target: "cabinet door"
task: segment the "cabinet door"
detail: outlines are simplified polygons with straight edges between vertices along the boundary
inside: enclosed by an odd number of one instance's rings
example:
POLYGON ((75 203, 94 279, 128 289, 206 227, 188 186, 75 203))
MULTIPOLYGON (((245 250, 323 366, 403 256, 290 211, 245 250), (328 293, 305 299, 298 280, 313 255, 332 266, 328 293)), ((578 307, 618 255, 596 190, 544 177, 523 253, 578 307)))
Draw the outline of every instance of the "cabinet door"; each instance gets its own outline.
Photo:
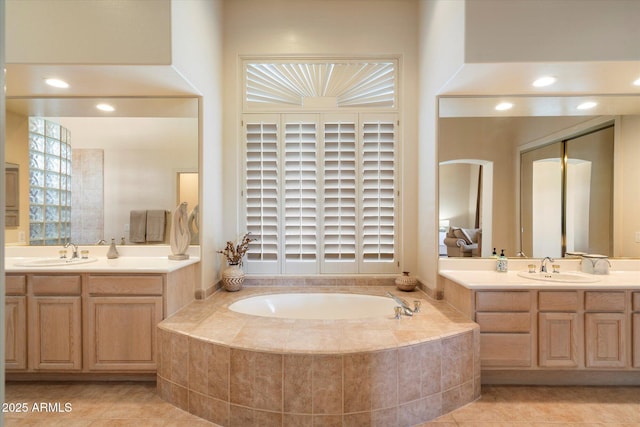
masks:
POLYGON ((82 344, 81 339, 82 335, 81 318, 81 296, 62 296, 34 297, 29 300, 29 338, 31 367, 36 370, 80 370, 82 366, 82 344))
POLYGON ((539 313, 539 331, 538 336, 539 358, 539 365, 542 367, 578 367, 580 355, 579 349, 577 315, 576 313, 539 313))
POLYGON ((633 325, 632 329, 633 337, 632 335, 633 351, 633 367, 640 368, 640 313, 633 313, 633 325))
POLYGON ((602 368, 625 367, 626 363, 625 330, 624 313, 586 313, 585 318, 586 358, 586 366, 602 368))
POLYGON ((88 344, 87 350, 88 368, 95 371, 130 371, 134 370, 151 371, 156 370, 156 326, 162 319, 162 297, 89 297, 88 302, 88 329, 86 337, 88 344))
POLYGON ((27 343, 27 330, 26 332, 27 323, 26 296, 7 296, 5 302, 5 368, 8 370, 23 370, 27 368, 27 353, 26 349, 27 343))

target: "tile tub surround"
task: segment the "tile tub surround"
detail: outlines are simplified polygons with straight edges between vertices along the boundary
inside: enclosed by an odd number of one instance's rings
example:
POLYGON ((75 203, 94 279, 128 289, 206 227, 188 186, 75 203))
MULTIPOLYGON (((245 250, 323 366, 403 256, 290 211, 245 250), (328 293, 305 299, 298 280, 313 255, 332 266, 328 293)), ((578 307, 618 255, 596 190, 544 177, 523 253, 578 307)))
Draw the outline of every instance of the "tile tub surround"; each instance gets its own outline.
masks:
POLYGON ((288 287, 246 287, 238 293, 219 292, 207 300, 194 302, 158 325, 158 365, 157 388, 160 396, 178 407, 222 426, 281 425, 352 425, 406 426, 428 421, 477 399, 480 394, 479 327, 442 301, 434 301, 421 292, 401 293, 391 286, 327 287, 288 287), (388 317, 351 320, 308 320, 272 319, 231 312, 227 307, 238 299, 260 294, 291 292, 339 292, 384 295, 388 290, 409 300, 422 300, 422 311, 411 318, 393 319, 392 313, 388 317))

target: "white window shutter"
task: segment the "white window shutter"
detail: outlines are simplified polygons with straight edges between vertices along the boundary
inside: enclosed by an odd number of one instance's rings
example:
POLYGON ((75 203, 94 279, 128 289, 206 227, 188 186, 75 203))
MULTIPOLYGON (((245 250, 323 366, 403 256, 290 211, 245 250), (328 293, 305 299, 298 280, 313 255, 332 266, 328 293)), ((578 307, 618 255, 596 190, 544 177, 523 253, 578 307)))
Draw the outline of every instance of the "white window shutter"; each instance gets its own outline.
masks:
POLYGON ((395 157, 397 136, 396 131, 396 120, 389 116, 363 115, 361 119, 362 139, 361 181, 362 231, 361 243, 362 253, 360 271, 370 273, 396 272, 396 201, 395 157))
POLYGON ((317 119, 316 115, 297 116, 285 115, 283 124, 284 132, 284 161, 282 174, 284 178, 284 263, 284 273, 291 274, 317 274, 318 250, 318 201, 317 162, 318 150, 317 119))
POLYGON ((358 147, 357 115, 345 115, 337 117, 327 117, 324 123, 323 139, 324 143, 324 171, 323 252, 323 265, 322 272, 327 273, 357 273, 358 243, 357 169, 358 147))
POLYGON ((247 256, 247 266, 248 272, 258 271, 263 272, 277 273, 279 269, 279 217, 280 213, 279 198, 279 176, 278 172, 279 160, 278 150, 279 144, 278 116, 264 120, 259 117, 253 118, 245 117, 246 181, 245 195, 246 213, 246 229, 258 240, 251 242, 247 256))

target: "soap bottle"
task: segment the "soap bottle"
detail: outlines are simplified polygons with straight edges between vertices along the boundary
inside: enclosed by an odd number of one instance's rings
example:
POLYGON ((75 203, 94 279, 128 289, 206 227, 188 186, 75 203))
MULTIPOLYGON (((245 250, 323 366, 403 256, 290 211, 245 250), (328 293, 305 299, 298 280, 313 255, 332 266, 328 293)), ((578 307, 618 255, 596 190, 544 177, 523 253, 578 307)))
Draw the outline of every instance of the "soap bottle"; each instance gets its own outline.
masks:
POLYGON ((116 247, 115 240, 113 237, 107 253, 107 258, 109 259, 113 259, 118 258, 119 255, 116 247))
POLYGON ((497 259, 498 257, 496 250, 496 248, 493 248, 492 256, 490 257, 497 259))
POLYGON ((498 272, 507 272, 508 268, 508 261, 505 255, 504 254, 504 249, 502 249, 500 255, 497 260, 496 268, 498 272))

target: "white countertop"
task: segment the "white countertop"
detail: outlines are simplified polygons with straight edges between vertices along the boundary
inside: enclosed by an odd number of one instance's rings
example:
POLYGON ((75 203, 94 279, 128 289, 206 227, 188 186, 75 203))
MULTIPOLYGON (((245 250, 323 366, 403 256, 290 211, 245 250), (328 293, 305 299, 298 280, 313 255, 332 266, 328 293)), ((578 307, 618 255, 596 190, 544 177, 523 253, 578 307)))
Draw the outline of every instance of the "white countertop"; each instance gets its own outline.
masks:
POLYGON ((587 276, 598 280, 594 282, 548 282, 519 276, 518 273, 527 269, 513 270, 506 272, 500 272, 489 270, 462 270, 447 269, 438 271, 440 275, 470 289, 503 289, 507 290, 532 289, 640 289, 640 271, 635 270, 625 271, 612 271, 607 275, 592 275, 573 270, 561 270, 564 272, 587 276))
POLYGON ((61 246, 41 247, 28 247, 24 246, 14 247, 9 246, 5 247, 5 272, 10 273, 24 272, 29 273, 66 273, 70 272, 79 273, 169 273, 200 261, 199 252, 199 247, 191 247, 189 252, 190 256, 187 260, 171 260, 167 258, 171 251, 167 245, 142 246, 117 246, 121 257, 114 259, 106 259, 106 253, 109 245, 95 246, 80 246, 78 250, 89 249, 89 258, 97 258, 92 262, 67 265, 49 266, 23 266, 18 264, 39 258, 56 258, 61 246))

